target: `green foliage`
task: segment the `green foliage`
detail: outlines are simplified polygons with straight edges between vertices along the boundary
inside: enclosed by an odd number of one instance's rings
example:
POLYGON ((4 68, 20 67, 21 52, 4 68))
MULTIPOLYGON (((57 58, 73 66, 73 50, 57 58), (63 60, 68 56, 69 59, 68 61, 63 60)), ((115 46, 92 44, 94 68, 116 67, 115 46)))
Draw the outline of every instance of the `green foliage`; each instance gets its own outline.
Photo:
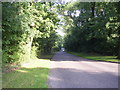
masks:
POLYGON ((117 58, 116 60, 116 56, 106 56, 100 55, 93 53, 80 53, 72 52, 68 52, 71 54, 82 57, 87 59, 94 60, 106 61, 113 62, 120 62, 117 58))
POLYGON ((42 52, 46 54, 51 53, 51 49, 53 48, 55 41, 56 34, 55 30, 57 27, 59 20, 55 11, 53 12, 51 8, 54 8, 54 6, 49 6, 53 3, 49 3, 31 2, 18 2, 14 3, 7 2, 3 2, 3 7, 2 5, 3 11, 2 10, 3 18, 2 24, 3 30, 3 38, 2 36, 3 42, 3 63, 19 63, 23 61, 31 59, 30 58, 30 54, 34 54, 34 56, 36 52, 42 52), (32 47, 32 52, 31 50, 32 47), (41 50, 36 50, 39 49, 41 50))
POLYGON ((56 40, 54 47, 53 46, 54 51, 58 51, 62 49, 60 48, 63 47, 63 39, 61 35, 57 35, 56 40))
POLYGON ((119 11, 118 9, 119 5, 117 3, 113 2, 95 2, 97 3, 91 2, 86 2, 88 3, 80 2, 77 2, 73 3, 72 8, 70 8, 68 3, 68 7, 66 10, 67 11, 67 15, 63 15, 66 17, 64 17, 66 22, 65 25, 67 26, 66 30, 65 30, 67 34, 66 33, 64 47, 69 51, 75 51, 90 52, 94 52, 102 54, 113 55, 117 55, 118 53, 119 32, 118 34, 120 25, 119 19, 120 15, 118 12, 119 11), (76 11, 79 11, 79 15, 76 16, 76 11), (72 21, 72 24, 68 22, 72 21), (80 7, 75 7, 78 6, 80 7), (68 18, 69 16, 69 20, 68 18))
POLYGON ((22 62, 23 60, 23 56, 25 59, 29 59, 29 52, 26 52, 29 50, 25 50, 30 47, 29 44, 31 34, 30 33, 32 29, 29 26, 30 21, 29 20, 26 16, 27 14, 27 17, 30 17, 28 13, 26 14, 22 12, 24 9, 23 5, 25 4, 25 3, 21 5, 21 3, 3 3, 3 10, 4 10, 2 14, 3 14, 3 21, 2 25, 3 29, 3 38, 2 36, 3 42, 3 63, 10 63, 21 60, 22 62))
POLYGON ((36 59, 37 55, 38 56, 37 52, 38 54, 38 47, 36 46, 32 46, 31 51, 30 58, 32 59, 36 59))

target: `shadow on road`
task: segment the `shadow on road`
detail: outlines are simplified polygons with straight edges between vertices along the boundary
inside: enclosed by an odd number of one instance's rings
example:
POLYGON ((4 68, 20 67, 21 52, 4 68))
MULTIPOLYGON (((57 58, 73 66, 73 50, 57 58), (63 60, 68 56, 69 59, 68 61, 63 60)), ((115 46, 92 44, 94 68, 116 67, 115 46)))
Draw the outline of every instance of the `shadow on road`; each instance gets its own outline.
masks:
POLYGON ((60 51, 61 52, 58 52, 53 56, 51 60, 54 61, 84 61, 97 62, 107 62, 119 64, 116 62, 109 61, 97 60, 93 60, 84 58, 77 56, 64 52, 60 51))
POLYGON ((54 61, 86 61, 97 62, 92 60, 87 59, 77 56, 64 52, 60 51, 61 52, 57 52, 53 57, 51 60, 54 61))
MULTIPOLYGON (((57 52, 53 57, 51 63, 51 65, 49 77, 49 86, 53 88, 118 88, 118 65, 113 63, 109 63, 98 61, 89 60, 84 58, 79 57, 71 54, 69 54, 65 52, 57 52)), ((114 90, 118 90, 116 89, 111 89, 114 90)))

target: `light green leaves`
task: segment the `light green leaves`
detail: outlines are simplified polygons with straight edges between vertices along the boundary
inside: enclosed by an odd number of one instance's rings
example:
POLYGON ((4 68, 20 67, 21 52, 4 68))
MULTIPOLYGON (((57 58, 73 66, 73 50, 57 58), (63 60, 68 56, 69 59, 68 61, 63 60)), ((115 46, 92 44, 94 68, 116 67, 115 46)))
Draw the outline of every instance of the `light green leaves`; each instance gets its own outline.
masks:
POLYGON ((53 37, 55 36, 55 30, 57 27, 59 20, 57 17, 57 15, 55 12, 51 12, 52 4, 53 3, 49 3, 31 2, 15 2, 17 3, 4 2, 3 5, 3 9, 4 11, 2 12, 3 16, 3 20, 2 24, 3 30, 3 61, 4 63, 8 63, 21 62, 30 58, 30 53, 32 45, 36 45, 36 42, 38 45, 40 50, 41 48, 41 51, 49 51, 49 53, 50 53, 53 46, 54 46, 55 40, 57 38, 53 37), (49 47, 48 49, 46 48, 49 47), (50 40, 50 44, 49 42, 50 40), (45 49, 47 50, 44 50, 45 49))

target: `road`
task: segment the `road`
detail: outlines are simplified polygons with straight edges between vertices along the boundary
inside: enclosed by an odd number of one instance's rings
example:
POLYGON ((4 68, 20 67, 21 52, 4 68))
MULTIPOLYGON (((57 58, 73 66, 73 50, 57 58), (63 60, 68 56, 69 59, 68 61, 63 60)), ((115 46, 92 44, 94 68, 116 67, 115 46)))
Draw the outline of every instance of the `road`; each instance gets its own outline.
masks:
POLYGON ((51 62, 50 71, 49 75, 48 84, 50 88, 118 88, 118 64, 116 63, 105 62, 97 61, 90 60, 86 59, 76 56, 69 54, 65 52, 57 52, 53 57, 51 62))

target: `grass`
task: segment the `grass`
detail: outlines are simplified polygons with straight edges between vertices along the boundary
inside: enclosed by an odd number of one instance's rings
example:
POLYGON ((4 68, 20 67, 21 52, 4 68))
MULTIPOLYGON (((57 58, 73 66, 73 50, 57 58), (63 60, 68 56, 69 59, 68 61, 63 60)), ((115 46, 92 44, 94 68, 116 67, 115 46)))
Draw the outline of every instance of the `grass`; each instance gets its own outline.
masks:
POLYGON ((116 56, 105 56, 96 54, 88 53, 80 53, 72 52, 68 52, 68 53, 78 56, 88 59, 95 60, 107 61, 116 62, 120 62, 120 60, 116 59, 115 60, 116 56))
POLYGON ((45 59, 38 59, 36 60, 32 60, 31 62, 23 64, 20 69, 17 69, 11 72, 3 73, 3 78, 2 76, 3 80, 2 87, 5 88, 48 88, 47 82, 49 69, 50 64, 50 60, 49 59, 43 60, 45 59))

